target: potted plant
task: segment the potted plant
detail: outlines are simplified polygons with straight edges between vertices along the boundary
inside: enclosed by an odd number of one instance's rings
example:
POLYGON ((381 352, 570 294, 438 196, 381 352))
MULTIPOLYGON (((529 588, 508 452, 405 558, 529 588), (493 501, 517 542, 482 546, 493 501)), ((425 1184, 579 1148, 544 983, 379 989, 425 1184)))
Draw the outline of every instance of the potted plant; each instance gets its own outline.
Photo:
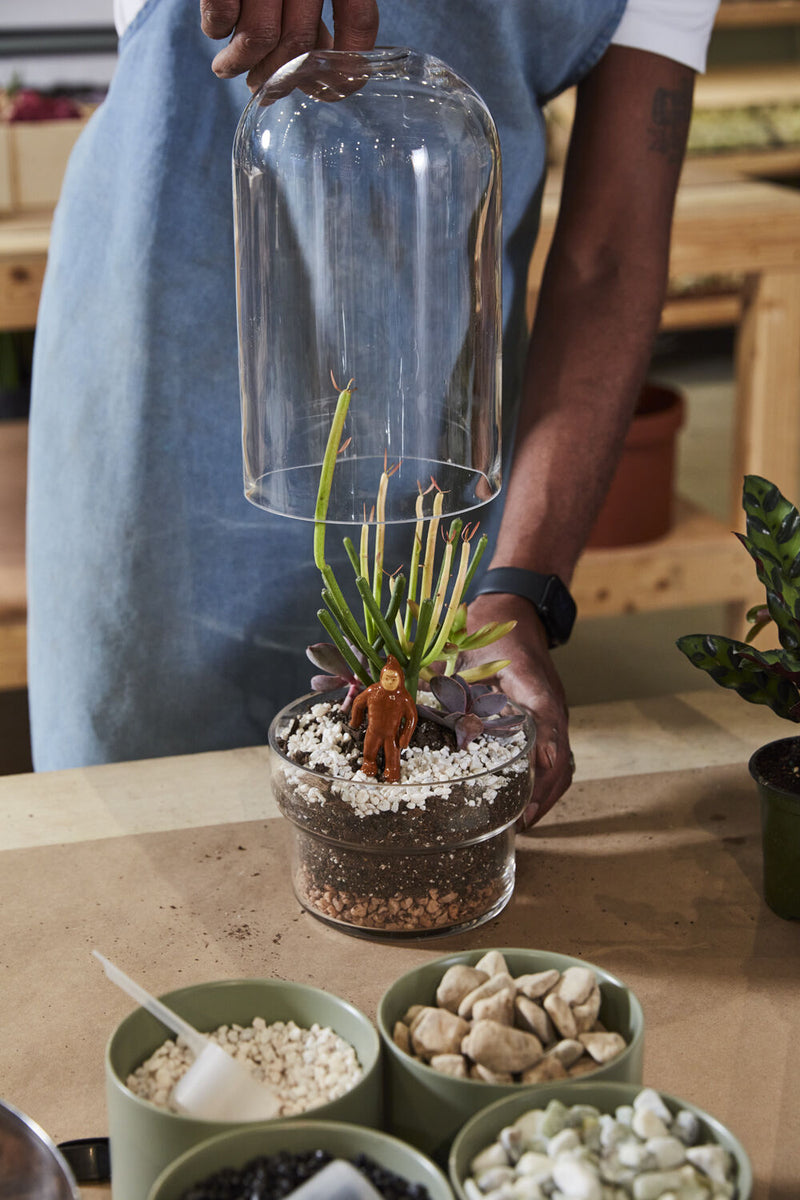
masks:
POLYGON ((506 663, 494 660, 456 674, 458 655, 503 637, 512 625, 492 623, 468 634, 464 596, 487 541, 457 517, 443 530, 443 497, 434 480, 418 491, 408 572, 387 574, 389 597, 385 597, 384 537, 386 493, 395 470, 385 459, 373 513, 365 515, 358 547, 344 538, 358 600, 352 605, 325 556, 327 506, 337 459, 346 449, 345 425, 353 383, 340 392, 321 469, 314 525, 314 556, 324 584, 319 619, 331 640, 308 647, 307 654, 321 672, 312 679, 313 691, 280 711, 270 728, 272 783, 278 804, 293 826, 293 886, 300 902, 314 915, 349 932, 372 936, 415 937, 470 928, 501 911, 513 891, 515 826, 532 792, 534 731, 530 717, 483 681, 506 663), (423 687, 425 703, 416 701, 423 687))
MULTIPOLYGON (((755 474, 744 478, 742 503, 746 516, 746 535, 736 534, 755 562, 757 575, 765 588, 766 600, 746 614, 752 626, 744 643, 721 635, 697 634, 680 637, 677 646, 695 666, 706 671, 719 685, 731 688, 749 702, 769 705, 778 715, 797 724, 800 718, 800 514, 775 485, 755 474), (758 651, 750 644, 756 635, 774 621, 780 646, 774 650, 758 651)), ((751 757, 748 768, 757 784, 761 802, 763 847, 764 893, 767 903, 780 917, 800 919, 800 736, 791 736, 762 745, 751 757)))

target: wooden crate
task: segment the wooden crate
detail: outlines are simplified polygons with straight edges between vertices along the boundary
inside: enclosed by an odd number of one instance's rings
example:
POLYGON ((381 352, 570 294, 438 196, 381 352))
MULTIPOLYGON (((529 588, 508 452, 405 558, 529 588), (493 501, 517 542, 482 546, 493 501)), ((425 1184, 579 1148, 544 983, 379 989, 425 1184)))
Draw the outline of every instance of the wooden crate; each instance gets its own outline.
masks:
POLYGON ((69 156, 88 118, 78 118, 55 121, 21 122, 0 125, 0 214, 23 213, 53 208, 57 202, 69 156))

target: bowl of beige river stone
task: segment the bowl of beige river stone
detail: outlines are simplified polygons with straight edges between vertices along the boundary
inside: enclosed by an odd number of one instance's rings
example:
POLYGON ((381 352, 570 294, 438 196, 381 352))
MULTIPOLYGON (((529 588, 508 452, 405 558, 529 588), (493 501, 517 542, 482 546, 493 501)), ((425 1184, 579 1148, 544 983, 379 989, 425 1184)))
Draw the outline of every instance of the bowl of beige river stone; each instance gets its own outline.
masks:
MULTIPOLYGON (((350 1003, 317 988, 282 980, 246 979, 197 984, 165 995, 163 1001, 196 1028, 221 1045, 275 1091, 278 1101, 277 1121, 302 1117, 307 1113, 317 1119, 381 1127, 381 1087, 380 1042, 372 1022, 350 1003)), ((192 1056, 155 1017, 140 1007, 125 1018, 110 1038, 106 1052, 106 1090, 112 1162, 114 1200, 144 1200, 154 1180, 169 1163, 200 1142, 243 1123, 202 1120, 173 1110, 171 1090, 192 1062, 192 1056)))
POLYGON ((472 1115, 501 1097, 556 1081, 566 1084, 584 1078, 641 1083, 645 1027, 641 1005, 633 992, 606 970, 580 959, 540 950, 505 949, 458 953, 434 960, 399 977, 381 998, 377 1021, 385 1050, 387 1121, 395 1134, 442 1161, 455 1134, 472 1115))

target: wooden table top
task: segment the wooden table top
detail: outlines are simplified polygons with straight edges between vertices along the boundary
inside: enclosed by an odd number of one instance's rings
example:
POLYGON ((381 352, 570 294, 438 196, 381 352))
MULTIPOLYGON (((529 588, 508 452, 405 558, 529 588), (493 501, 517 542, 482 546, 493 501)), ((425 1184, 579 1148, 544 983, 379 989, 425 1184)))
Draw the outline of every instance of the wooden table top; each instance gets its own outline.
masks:
MULTIPOLYGON (((131 1004, 104 979, 90 952, 96 946, 156 993, 201 980, 250 976, 284 977, 321 986, 354 1002, 374 1019, 378 998, 397 975, 427 959, 464 947, 527 946, 579 955, 614 972, 635 989, 646 1013, 645 1082, 708 1109, 740 1137, 751 1157, 757 1182, 753 1200, 797 1200, 800 1175, 800 960, 800 928, 771 914, 761 897, 758 807, 745 762, 756 746, 787 731, 777 717, 718 690, 645 701, 592 706, 573 713, 573 739, 578 768, 575 785, 533 835, 518 838, 518 884, 510 907, 487 926, 461 937, 399 945, 366 942, 329 929, 304 912, 292 895, 288 874, 289 829, 271 799, 264 748, 0 779, 0 883, 4 1036, 0 1050, 2 1094, 59 1140, 105 1133, 103 1047, 131 1004)), ((85 1188, 86 1196, 106 1196, 107 1188, 85 1188)))

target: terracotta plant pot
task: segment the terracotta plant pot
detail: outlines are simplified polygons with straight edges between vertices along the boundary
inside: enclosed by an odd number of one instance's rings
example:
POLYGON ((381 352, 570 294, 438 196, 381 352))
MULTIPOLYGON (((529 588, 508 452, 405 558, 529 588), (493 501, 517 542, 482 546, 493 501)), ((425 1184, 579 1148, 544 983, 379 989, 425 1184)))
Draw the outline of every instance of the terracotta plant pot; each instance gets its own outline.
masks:
POLYGON ((685 403, 682 393, 672 388, 649 383, 644 386, 612 484, 588 542, 588 547, 607 548, 643 543, 664 536, 671 527, 676 436, 684 419, 685 403))
POLYGON ((749 770, 758 787, 761 804, 763 859, 763 885, 765 901, 778 916, 787 919, 800 919, 800 737, 790 737, 765 744, 754 753, 749 762, 749 770))

